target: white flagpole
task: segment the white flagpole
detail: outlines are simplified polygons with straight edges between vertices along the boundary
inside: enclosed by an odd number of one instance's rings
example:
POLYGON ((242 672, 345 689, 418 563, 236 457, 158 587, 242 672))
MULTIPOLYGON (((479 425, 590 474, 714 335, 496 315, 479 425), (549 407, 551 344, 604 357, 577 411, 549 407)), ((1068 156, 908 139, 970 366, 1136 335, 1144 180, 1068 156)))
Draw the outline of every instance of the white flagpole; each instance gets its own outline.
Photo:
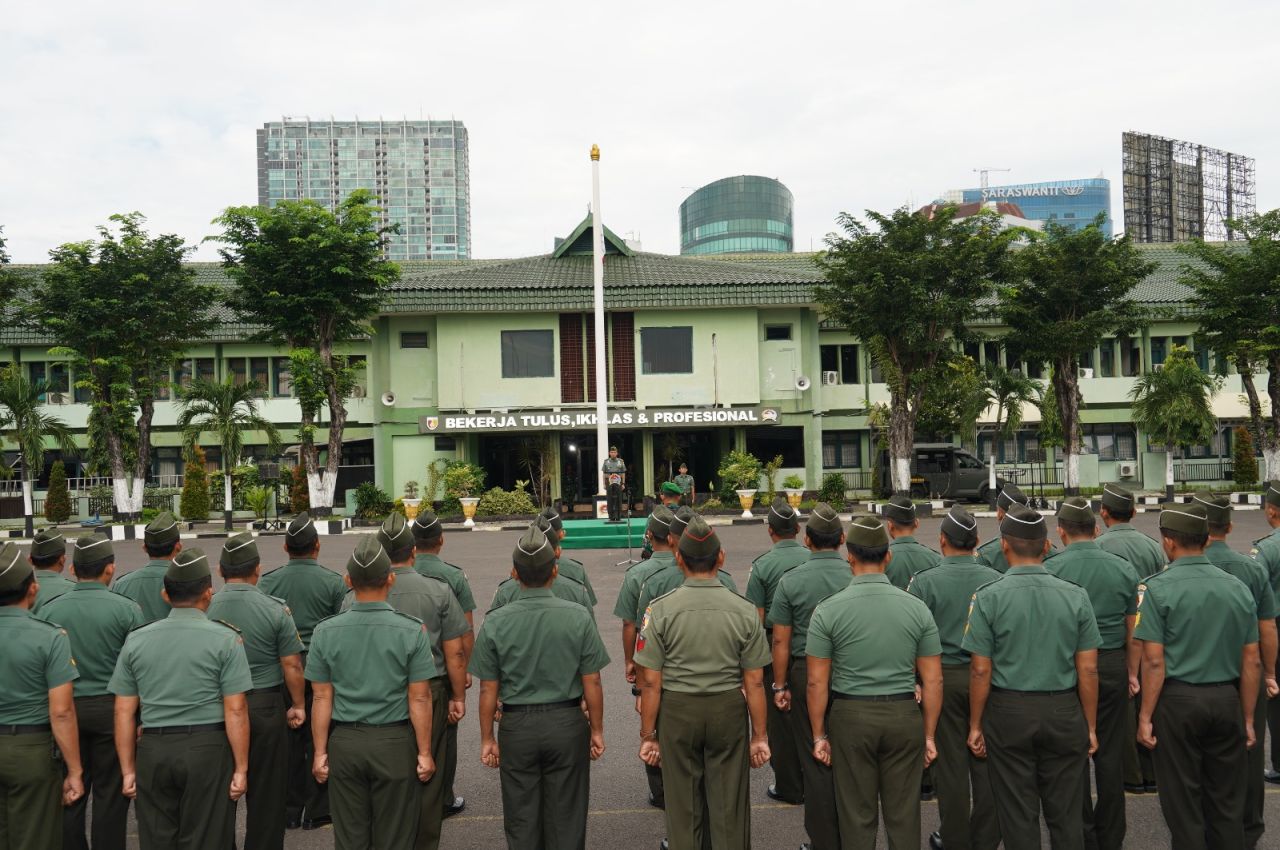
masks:
POLYGON ((591 147, 592 173, 592 208, 593 254, 594 345, 597 428, 596 433, 597 450, 596 457, 598 488, 598 495, 606 495, 605 478, 602 465, 608 455, 608 421, 606 363, 604 286, 604 247, 603 228, 600 216, 600 182, 599 169, 600 151, 597 145, 591 147))

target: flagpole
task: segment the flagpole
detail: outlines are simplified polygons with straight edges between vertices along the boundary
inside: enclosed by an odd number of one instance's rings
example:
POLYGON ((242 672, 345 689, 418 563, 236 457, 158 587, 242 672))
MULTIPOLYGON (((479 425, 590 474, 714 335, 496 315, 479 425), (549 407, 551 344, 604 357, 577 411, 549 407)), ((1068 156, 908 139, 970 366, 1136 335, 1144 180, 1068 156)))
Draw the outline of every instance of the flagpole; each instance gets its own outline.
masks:
POLYGON ((596 433, 597 452, 596 456, 598 495, 606 495, 605 480, 602 464, 608 456, 608 422, 606 364, 604 285, 604 246, 603 229, 600 217, 600 176, 599 169, 600 151, 597 144, 591 147, 592 173, 592 202, 593 264, 594 340, 596 415, 597 420, 596 433))

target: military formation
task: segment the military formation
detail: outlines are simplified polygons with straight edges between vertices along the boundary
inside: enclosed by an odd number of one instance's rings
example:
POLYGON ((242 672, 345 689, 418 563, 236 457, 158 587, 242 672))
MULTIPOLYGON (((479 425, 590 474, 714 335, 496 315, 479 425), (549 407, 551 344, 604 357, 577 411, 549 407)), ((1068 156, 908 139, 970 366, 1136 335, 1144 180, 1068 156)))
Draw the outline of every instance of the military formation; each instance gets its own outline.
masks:
MULTIPOLYGON (((664 810, 667 849, 751 848, 750 769, 773 766, 769 797, 804 808, 804 849, 872 848, 882 828, 892 847, 921 847, 921 796, 937 794, 941 828, 926 838, 930 848, 1039 848, 1043 821, 1055 848, 1121 848, 1127 834, 1125 794, 1155 791, 1175 848, 1262 847, 1265 764, 1267 726, 1276 747, 1277 586, 1280 582, 1280 482, 1267 486, 1262 505, 1272 532, 1245 557, 1231 547, 1233 505, 1207 492, 1159 511, 1159 542, 1134 529, 1135 496, 1117 485, 1105 486, 1098 506, 1070 497, 1047 519, 1010 485, 998 497, 999 536, 983 541, 975 518, 959 505, 944 514, 936 542, 919 540, 915 505, 895 497, 875 516, 845 520, 822 503, 803 516, 779 498, 766 514, 769 549, 754 560, 741 596, 716 532, 683 501, 693 490, 674 484, 645 522, 646 559, 627 569, 613 610, 621 624, 623 672, 637 702, 639 747, 651 805, 664 810)), ((594 617, 595 594, 585 567, 562 553, 563 521, 549 509, 521 534, 479 631, 474 626, 475 599, 464 571, 442 559, 446 533, 436 515, 394 515, 359 542, 341 574, 323 565, 315 521, 299 514, 283 534, 286 564, 264 572, 260 537, 232 535, 216 553, 183 546, 175 517, 161 513, 144 531, 148 564, 117 580, 111 539, 41 530, 26 553, 10 542, 0 548, 0 803, 0 848, 124 848, 130 803, 142 848, 235 847, 237 801, 245 799, 246 848, 283 848, 286 831, 331 825, 336 848, 433 848, 440 845, 443 820, 466 806, 453 787, 468 688, 477 687, 481 763, 499 772, 505 837, 509 848, 585 848, 591 763, 605 752, 602 670, 611 662, 594 617)))

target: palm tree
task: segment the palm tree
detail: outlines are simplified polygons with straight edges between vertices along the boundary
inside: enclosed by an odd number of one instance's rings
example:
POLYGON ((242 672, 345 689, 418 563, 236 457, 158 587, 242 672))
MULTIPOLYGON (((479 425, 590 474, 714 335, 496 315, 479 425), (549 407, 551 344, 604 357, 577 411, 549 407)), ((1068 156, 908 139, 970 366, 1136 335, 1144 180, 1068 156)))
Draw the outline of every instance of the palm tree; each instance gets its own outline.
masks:
POLYGON ((994 428, 996 436, 1006 438, 1017 432, 1023 422, 1023 405, 1028 404, 1037 405, 1043 388, 1040 382, 1027 377, 1019 370, 1010 370, 998 364, 989 362, 986 366, 986 390, 989 401, 996 409, 994 428))
POLYGON ((1173 454, 1174 448, 1210 442, 1213 436, 1215 423, 1210 401, 1220 385, 1218 380, 1202 371, 1186 348, 1174 347, 1161 369, 1144 374, 1135 384, 1130 393, 1132 403, 1131 414, 1136 425, 1148 434, 1151 440, 1166 445, 1166 499, 1172 501, 1174 488, 1173 454))
POLYGON ((186 446, 192 447, 198 444, 202 432, 214 432, 221 448, 224 485, 224 528, 229 532, 232 528, 232 472, 239 459, 243 446, 243 432, 251 430, 262 431, 267 435, 269 453, 273 455, 279 452, 279 434, 274 425, 259 412, 260 394, 264 388, 257 382, 236 384, 229 380, 219 383, 197 378, 189 387, 182 391, 178 400, 181 410, 176 424, 182 429, 186 446))
POLYGON ((22 483, 24 502, 25 531, 28 537, 34 534, 33 484, 43 467, 46 440, 51 439, 65 455, 74 455, 76 450, 69 427, 59 418, 44 411, 44 396, 50 389, 44 380, 30 381, 24 377, 16 366, 11 366, 0 372, 0 436, 17 447, 22 466, 22 483))

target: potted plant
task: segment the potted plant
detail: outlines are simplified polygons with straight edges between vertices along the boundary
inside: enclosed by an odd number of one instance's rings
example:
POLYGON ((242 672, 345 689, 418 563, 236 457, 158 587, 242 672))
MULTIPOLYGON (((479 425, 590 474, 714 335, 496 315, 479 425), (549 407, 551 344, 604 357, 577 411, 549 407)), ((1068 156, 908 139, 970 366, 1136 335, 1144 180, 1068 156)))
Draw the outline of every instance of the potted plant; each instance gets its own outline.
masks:
POLYGON ((754 455, 745 451, 733 450, 728 453, 722 461, 719 471, 723 487, 736 493, 743 511, 742 519, 752 519, 753 515, 750 510, 754 502, 758 487, 762 464, 754 455))
POLYGON ((265 486, 255 485, 245 489, 242 496, 244 503, 254 514, 258 521, 254 526, 260 529, 265 529, 267 517, 271 507, 273 496, 272 490, 265 486))
POLYGON ((405 511, 405 518, 411 521, 417 517, 419 508, 421 501, 419 497, 419 483, 415 480, 405 481, 404 488, 404 495, 402 501, 405 511))
POLYGON ((783 486, 788 504, 794 509, 799 509, 802 500, 804 489, 804 482, 803 477, 793 474, 786 477, 783 482, 783 486))

